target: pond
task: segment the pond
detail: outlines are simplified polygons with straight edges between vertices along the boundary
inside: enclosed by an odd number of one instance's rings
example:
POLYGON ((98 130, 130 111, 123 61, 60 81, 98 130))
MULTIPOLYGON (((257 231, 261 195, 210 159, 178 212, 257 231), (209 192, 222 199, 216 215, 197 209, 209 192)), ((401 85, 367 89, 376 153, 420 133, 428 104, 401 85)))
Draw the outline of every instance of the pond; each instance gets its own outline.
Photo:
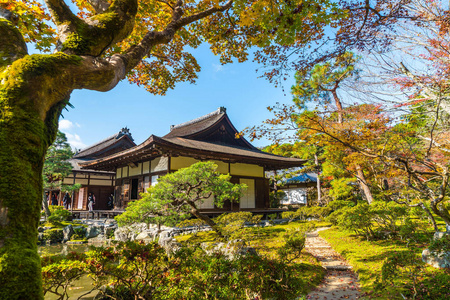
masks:
MULTIPOLYGON (((90 246, 86 244, 78 245, 55 244, 48 246, 38 246, 38 252, 42 258, 42 256, 56 255, 61 254, 66 255, 71 252, 77 252, 82 253, 88 251, 90 246)), ((89 291, 91 287, 92 280, 86 276, 83 276, 80 280, 74 281, 72 285, 68 289, 69 299, 74 300, 78 299, 78 298, 89 291)), ((92 300, 98 292, 93 292, 82 297, 81 299, 86 300, 92 300)), ((59 298, 55 295, 50 293, 46 293, 45 300, 55 300, 59 298)))

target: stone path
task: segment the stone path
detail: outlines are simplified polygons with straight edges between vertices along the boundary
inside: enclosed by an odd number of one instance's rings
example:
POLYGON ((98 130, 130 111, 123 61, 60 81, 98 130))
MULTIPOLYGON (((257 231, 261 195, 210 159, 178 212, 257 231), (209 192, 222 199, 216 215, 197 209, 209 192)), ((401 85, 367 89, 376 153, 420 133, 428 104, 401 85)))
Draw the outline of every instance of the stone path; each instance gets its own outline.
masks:
POLYGON ((319 228, 312 232, 307 234, 305 249, 320 261, 322 266, 327 270, 324 280, 317 288, 309 293, 306 297, 306 299, 316 300, 349 299, 359 299, 360 295, 360 289, 357 277, 351 268, 341 256, 333 250, 327 242, 318 235, 318 231, 323 230, 328 228, 319 228))

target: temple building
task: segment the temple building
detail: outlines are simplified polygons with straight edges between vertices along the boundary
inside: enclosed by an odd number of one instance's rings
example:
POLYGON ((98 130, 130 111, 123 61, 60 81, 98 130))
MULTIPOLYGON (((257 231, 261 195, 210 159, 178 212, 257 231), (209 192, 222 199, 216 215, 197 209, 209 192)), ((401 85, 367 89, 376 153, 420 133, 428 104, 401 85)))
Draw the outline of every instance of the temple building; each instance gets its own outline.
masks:
POLYGON ((280 202, 281 205, 307 205, 308 201, 308 188, 317 188, 317 173, 303 173, 291 178, 284 181, 281 185, 277 188, 285 193, 283 198, 280 202))
POLYGON ((82 169, 96 170, 98 172, 115 172, 115 195, 121 208, 125 208, 129 202, 140 198, 140 194, 146 191, 148 187, 157 183, 158 177, 185 167, 189 166, 198 161, 214 161, 218 166, 218 171, 224 174, 230 174, 232 183, 245 183, 248 187, 239 203, 226 202, 223 208, 214 207, 213 200, 205 201, 201 207, 203 211, 217 212, 245 210, 254 211, 262 211, 270 208, 269 191, 269 182, 265 175, 265 171, 284 169, 303 166, 304 161, 296 158, 288 158, 263 152, 252 145, 244 137, 239 137, 238 132, 229 119, 224 108, 220 108, 209 114, 182 124, 171 126, 170 132, 164 136, 160 137, 152 135, 141 144, 116 153, 80 163, 82 169))
POLYGON ((96 198, 96 202, 95 209, 100 210, 107 209, 108 196, 114 194, 115 184, 115 172, 101 170, 81 169, 80 164, 101 158, 130 148, 136 146, 128 128, 123 128, 120 132, 109 137, 76 153, 70 161, 72 165, 72 173, 64 179, 63 184, 70 185, 78 183, 82 186, 80 190, 74 193, 72 201, 72 209, 79 210, 86 210, 88 193, 93 193, 96 198))

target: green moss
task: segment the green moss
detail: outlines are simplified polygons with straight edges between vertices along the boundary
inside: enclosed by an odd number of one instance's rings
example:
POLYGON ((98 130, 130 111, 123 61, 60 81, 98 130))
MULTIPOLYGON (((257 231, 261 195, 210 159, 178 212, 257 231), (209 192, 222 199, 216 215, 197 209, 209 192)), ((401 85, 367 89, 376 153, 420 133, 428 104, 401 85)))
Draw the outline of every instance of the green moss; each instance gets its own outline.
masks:
POLYGON ((91 17, 92 25, 88 25, 83 22, 78 22, 71 24, 75 28, 76 32, 67 36, 63 43, 62 51, 79 55, 87 55, 100 56, 108 47, 125 38, 132 32, 134 25, 134 21, 138 6, 138 1, 134 0, 114 0, 106 12, 91 17), (119 9, 122 13, 118 13, 119 9))
POLYGON ((64 42, 63 42, 61 51, 72 50, 76 53, 87 53, 89 49, 89 47, 92 43, 90 39, 84 39, 79 35, 75 33, 73 33, 68 36, 64 42))
POLYGON ((11 53, 15 53, 15 58, 21 57, 27 54, 26 50, 27 48, 22 36, 17 28, 13 26, 11 22, 3 18, 0 18, 0 67, 6 66, 12 63, 11 53))
POLYGON ((44 232, 43 237, 44 240, 54 242, 59 242, 63 240, 63 230, 61 229, 49 229, 44 232))
MULTIPOLYGON (((426 246, 422 242, 391 240, 366 241, 365 239, 355 236, 350 232, 333 228, 328 230, 322 231, 319 234, 329 242, 333 248, 345 258, 357 273, 363 290, 371 294, 373 298, 380 299, 402 299, 400 293, 405 293, 404 287, 410 285, 412 281, 411 278, 399 276, 393 280, 392 285, 381 287, 377 280, 381 278, 381 270, 387 258, 396 253, 411 251, 416 255, 418 261, 421 261, 421 252, 426 246)), ((446 270, 438 269, 428 266, 420 277, 421 295, 416 299, 448 299, 449 295, 448 288, 442 285, 440 281, 449 282, 450 276, 446 270)), ((431 234, 422 234, 424 240, 431 238, 431 234)), ((422 238, 416 237, 417 241, 422 238)))
POLYGON ((7 210, 0 223, 0 299, 42 299, 42 290, 39 257, 37 253, 37 228, 39 223, 42 194, 42 169, 45 152, 54 139, 57 131, 58 118, 66 102, 64 100, 49 108, 45 108, 45 119, 41 115, 42 106, 49 100, 44 97, 55 94, 54 98, 61 96, 56 93, 48 93, 48 89, 52 89, 53 78, 59 76, 67 64, 79 64, 80 58, 60 53, 49 55, 30 55, 16 61, 1 73, 0 99, 0 208, 7 210))

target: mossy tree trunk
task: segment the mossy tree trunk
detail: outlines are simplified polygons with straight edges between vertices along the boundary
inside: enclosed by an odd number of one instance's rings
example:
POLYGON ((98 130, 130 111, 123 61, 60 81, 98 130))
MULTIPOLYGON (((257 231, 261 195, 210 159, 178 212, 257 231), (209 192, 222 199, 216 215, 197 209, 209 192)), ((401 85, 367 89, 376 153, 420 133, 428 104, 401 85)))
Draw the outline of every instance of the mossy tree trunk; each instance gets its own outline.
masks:
POLYGON ((99 0, 94 2, 100 4, 96 15, 90 18, 82 19, 73 14, 63 0, 45 0, 58 31, 58 52, 47 55, 36 54, 29 55, 22 35, 10 19, 12 14, 0 7, 0 169, 0 299, 43 299, 41 280, 40 260, 37 251, 37 231, 42 201, 42 169, 46 151, 56 137, 59 116, 67 103, 73 89, 87 89, 99 91, 108 91, 115 87, 150 51, 156 45, 169 43, 180 28, 215 13, 230 8, 232 1, 183 18, 182 2, 178 1, 173 7, 173 18, 162 31, 149 31, 141 41, 123 53, 106 57, 104 53, 126 37, 132 32, 137 11, 138 0, 115 0, 108 2, 99 0))

